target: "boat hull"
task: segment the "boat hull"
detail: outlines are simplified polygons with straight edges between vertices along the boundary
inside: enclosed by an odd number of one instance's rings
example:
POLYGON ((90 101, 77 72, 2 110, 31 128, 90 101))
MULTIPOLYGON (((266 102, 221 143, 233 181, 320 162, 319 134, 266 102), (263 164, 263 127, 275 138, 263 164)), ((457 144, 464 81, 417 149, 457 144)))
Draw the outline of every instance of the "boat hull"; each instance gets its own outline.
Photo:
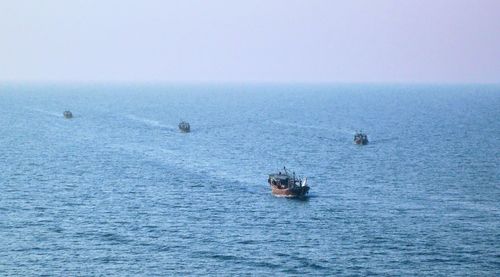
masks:
POLYGON ((308 186, 299 187, 295 188, 278 188, 280 187, 274 185, 270 185, 272 190, 272 194, 276 196, 287 197, 292 197, 290 198, 297 197, 302 197, 306 196, 309 190, 308 186))
POLYGON ((358 139, 354 140, 354 143, 358 145, 364 145, 368 144, 368 140, 361 139, 358 139))

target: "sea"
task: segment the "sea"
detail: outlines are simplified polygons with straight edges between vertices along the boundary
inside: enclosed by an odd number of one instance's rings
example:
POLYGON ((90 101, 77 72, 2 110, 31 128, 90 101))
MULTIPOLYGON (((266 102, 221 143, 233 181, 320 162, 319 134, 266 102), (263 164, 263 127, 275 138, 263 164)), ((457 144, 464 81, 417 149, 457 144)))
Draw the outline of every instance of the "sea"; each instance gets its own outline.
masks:
POLYGON ((397 276, 500 276, 500 84, 207 84, 1 83, 0 88, 0 276, 397 276), (267 180, 269 175, 284 168, 309 180, 310 192, 306 199, 291 199, 272 196, 267 180), (368 135, 369 145, 361 146, 353 144, 353 136, 359 129, 368 135), (177 125, 183 119, 191 124, 191 133, 180 133, 177 125), (66 120, 61 113, 69 109, 75 117, 66 120))

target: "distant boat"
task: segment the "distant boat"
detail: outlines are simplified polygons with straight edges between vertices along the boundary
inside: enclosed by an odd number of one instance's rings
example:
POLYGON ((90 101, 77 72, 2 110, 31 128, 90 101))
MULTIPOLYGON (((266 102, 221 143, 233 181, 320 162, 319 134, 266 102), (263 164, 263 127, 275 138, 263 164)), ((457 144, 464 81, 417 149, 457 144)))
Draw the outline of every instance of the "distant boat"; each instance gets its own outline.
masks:
POLYGON ((190 132, 190 124, 188 122, 182 121, 178 124, 178 126, 181 132, 186 132, 184 133, 190 132))
POLYGON ((73 117, 73 116, 71 112, 72 111, 67 111, 69 110, 63 112, 63 116, 68 119, 73 117))
POLYGON ((354 136, 354 143, 360 145, 364 145, 368 144, 368 139, 366 134, 360 131, 358 131, 354 136))
POLYGON ((291 175, 287 170, 285 166, 282 173, 282 170, 277 173, 269 174, 268 182, 272 190, 272 194, 277 196, 290 197, 305 197, 308 192, 310 188, 307 184, 307 177, 301 179, 296 177, 294 171, 291 175))

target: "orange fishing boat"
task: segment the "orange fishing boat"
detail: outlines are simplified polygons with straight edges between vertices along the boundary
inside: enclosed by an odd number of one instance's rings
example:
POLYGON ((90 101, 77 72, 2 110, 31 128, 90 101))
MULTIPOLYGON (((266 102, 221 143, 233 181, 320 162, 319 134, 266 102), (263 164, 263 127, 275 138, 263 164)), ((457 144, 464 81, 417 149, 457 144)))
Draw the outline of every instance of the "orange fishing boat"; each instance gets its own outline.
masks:
POLYGON ((310 188, 307 184, 307 176, 302 179, 296 177, 294 171, 291 175, 284 166, 283 171, 279 171, 278 173, 269 174, 268 182, 272 190, 272 194, 276 196, 289 197, 305 197, 309 191, 310 188))

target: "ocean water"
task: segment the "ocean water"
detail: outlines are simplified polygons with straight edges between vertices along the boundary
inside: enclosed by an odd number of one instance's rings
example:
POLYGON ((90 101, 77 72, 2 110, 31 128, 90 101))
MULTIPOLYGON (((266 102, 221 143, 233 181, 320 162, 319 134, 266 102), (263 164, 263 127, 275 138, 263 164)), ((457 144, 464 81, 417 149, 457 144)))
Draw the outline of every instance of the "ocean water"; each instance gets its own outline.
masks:
POLYGON ((500 85, 119 85, 36 85, 2 84, 0 90, 0 275, 113 276, 222 275, 294 275, 499 276, 500 266, 500 85), (310 196, 303 201, 271 196, 266 176, 284 166, 307 178, 311 187, 310 196), (370 143, 365 146, 354 145, 351 138, 358 128, 368 133, 370 143), (192 133, 182 134, 176 128, 181 118, 191 123, 192 133), (67 109, 73 111, 74 119, 63 119, 62 112, 67 109))

